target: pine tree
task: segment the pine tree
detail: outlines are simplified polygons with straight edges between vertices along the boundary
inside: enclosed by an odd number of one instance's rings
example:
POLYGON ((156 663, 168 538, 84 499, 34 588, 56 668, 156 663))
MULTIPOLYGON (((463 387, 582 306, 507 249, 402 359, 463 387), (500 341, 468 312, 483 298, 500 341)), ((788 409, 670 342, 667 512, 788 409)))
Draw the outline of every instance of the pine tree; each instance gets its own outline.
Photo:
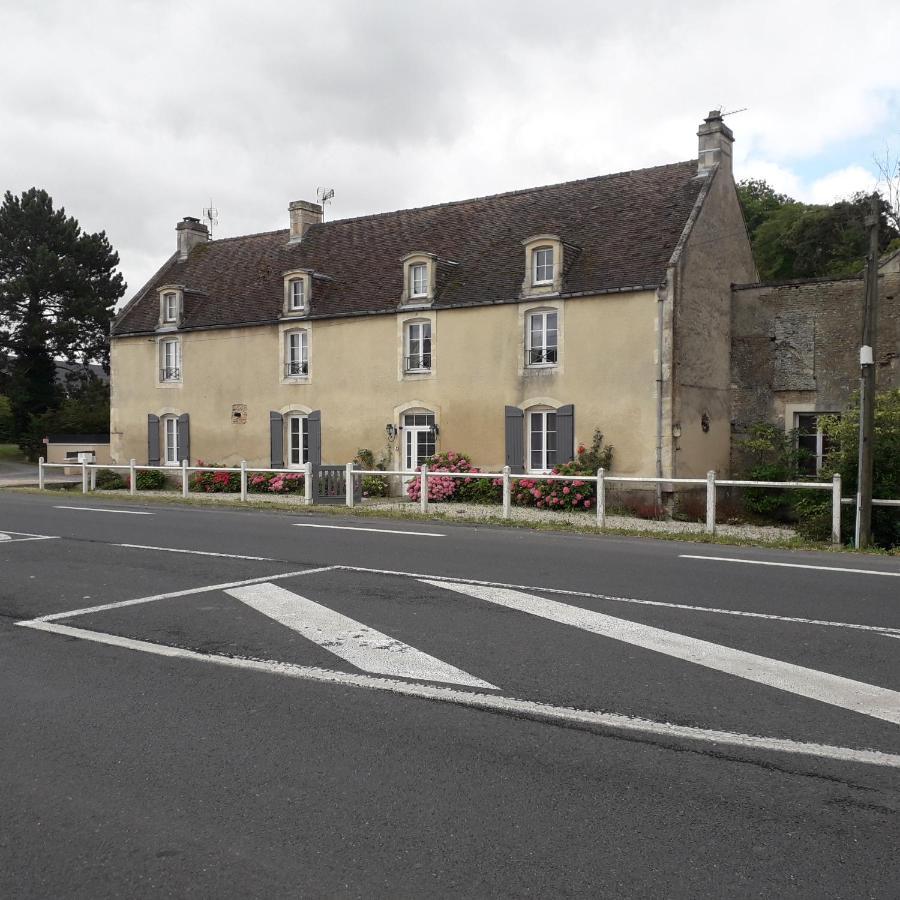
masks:
POLYGON ((99 363, 109 370, 109 327, 116 301, 125 293, 125 282, 116 270, 119 260, 104 232, 85 234, 75 218, 67 216, 64 207, 54 211, 52 199, 45 190, 33 188, 16 197, 7 190, 0 211, 0 356, 7 356, 8 388, 16 432, 25 433, 30 419, 58 406, 63 398, 56 380, 56 358, 79 364, 99 363))

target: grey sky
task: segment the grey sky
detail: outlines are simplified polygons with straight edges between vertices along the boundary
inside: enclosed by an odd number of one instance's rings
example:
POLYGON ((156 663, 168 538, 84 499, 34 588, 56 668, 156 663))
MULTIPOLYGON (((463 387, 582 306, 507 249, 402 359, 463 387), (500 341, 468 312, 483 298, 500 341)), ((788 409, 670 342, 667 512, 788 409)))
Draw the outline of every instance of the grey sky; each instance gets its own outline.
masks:
POLYGON ((728 120, 736 135, 736 175, 761 177, 801 199, 825 202, 875 184, 873 153, 900 149, 900 71, 894 62, 900 25, 900 3, 877 0, 864 4, 817 2, 568 2, 550 4, 519 0, 260 2, 65 2, 0 0, 0 188, 18 193, 33 185, 45 188, 89 230, 105 229, 121 257, 130 296, 174 248, 176 220, 200 213, 211 197, 220 213, 219 237, 287 226, 287 202, 315 198, 317 185, 336 189, 330 219, 431 203, 694 157, 697 125, 711 107, 750 108, 728 120))

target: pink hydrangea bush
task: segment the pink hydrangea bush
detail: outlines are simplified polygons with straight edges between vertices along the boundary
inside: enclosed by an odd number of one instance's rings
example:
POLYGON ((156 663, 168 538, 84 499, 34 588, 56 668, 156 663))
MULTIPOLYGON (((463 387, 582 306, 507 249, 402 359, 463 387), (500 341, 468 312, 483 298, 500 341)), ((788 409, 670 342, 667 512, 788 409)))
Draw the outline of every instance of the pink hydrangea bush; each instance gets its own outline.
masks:
MULTIPOLYGON (((484 479, 465 478, 441 476, 440 472, 465 473, 478 473, 478 469, 472 466, 470 456, 454 451, 446 451, 434 455, 425 460, 429 470, 428 487, 428 502, 437 502, 458 501, 468 499, 465 488, 484 479)), ((421 477, 414 477, 409 483, 406 490, 409 498, 417 502, 421 496, 421 477)), ((420 472, 420 466, 415 470, 420 472)))

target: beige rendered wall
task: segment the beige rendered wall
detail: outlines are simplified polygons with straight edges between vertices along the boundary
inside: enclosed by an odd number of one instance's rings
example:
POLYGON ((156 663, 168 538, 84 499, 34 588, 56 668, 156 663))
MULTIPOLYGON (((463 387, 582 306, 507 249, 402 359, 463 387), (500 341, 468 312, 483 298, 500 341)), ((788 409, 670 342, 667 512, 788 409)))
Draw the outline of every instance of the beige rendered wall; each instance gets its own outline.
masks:
MULTIPOLYGON (((112 454, 118 462, 147 460, 147 414, 190 414, 192 458, 232 465, 243 459, 257 466, 269 465, 269 412, 322 410, 322 462, 347 463, 362 446, 378 453, 387 446, 385 424, 399 424, 403 408, 420 407, 435 411, 440 430, 437 449, 467 452, 481 468, 500 468, 505 458, 504 406, 575 404, 575 442, 589 444, 598 425, 615 448, 614 470, 624 474, 653 474, 655 439, 655 295, 647 291, 562 301, 549 299, 498 306, 379 315, 306 322, 310 330, 310 383, 282 384, 282 329, 276 326, 181 332, 183 384, 170 386, 157 385, 158 351, 154 336, 116 338, 112 345, 112 454), (556 307, 560 314, 560 365, 554 370, 524 370, 524 314, 530 309, 556 307), (422 317, 431 318, 433 333, 433 373, 425 376, 403 376, 401 363, 403 322, 422 317), (232 406, 247 405, 247 424, 232 424, 232 406)), ((399 465, 400 440, 393 442, 394 465, 399 465)))
MULTIPOLYGON (((96 464, 107 465, 113 462, 110 452, 110 444, 103 444, 52 443, 46 445, 47 463, 66 463, 68 452, 94 452, 96 464)), ((64 474, 72 474, 81 469, 76 462, 77 468, 71 467, 64 470, 64 474)))

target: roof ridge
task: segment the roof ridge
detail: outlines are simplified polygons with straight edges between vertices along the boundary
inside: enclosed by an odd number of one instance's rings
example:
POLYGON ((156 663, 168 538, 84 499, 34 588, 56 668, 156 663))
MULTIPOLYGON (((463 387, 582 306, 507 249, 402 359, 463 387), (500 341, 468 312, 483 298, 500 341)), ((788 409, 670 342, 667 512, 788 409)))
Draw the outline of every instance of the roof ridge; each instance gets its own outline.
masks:
POLYGON ((697 160, 684 160, 672 163, 668 163, 637 169, 633 169, 548 184, 516 189, 498 193, 478 196, 415 207, 402 208, 340 219, 334 219, 311 227, 317 228, 321 225, 329 225, 342 224, 390 216, 405 212, 419 212, 502 198, 560 188, 566 186, 656 170, 686 165, 695 165, 697 160))
POLYGON ((289 233, 290 228, 283 228, 264 231, 256 232, 228 237, 209 240, 208 244, 218 244, 230 241, 241 240, 249 238, 263 237, 283 233, 289 233))

